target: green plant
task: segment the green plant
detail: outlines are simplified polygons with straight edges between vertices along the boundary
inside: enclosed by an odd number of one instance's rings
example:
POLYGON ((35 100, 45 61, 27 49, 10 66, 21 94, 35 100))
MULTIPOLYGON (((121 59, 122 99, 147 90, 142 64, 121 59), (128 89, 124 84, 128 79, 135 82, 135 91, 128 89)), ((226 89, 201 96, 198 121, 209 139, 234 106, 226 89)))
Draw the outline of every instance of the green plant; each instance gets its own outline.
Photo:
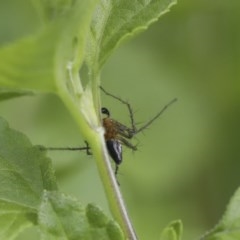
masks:
MULTIPOLYGON (((57 95, 63 102, 77 123, 81 134, 90 144, 109 203, 110 208, 115 221, 106 216, 99 208, 91 204, 84 208, 76 199, 65 195, 58 189, 50 159, 37 146, 33 146, 24 135, 10 128, 4 119, 0 119, 0 177, 1 181, 0 202, 0 233, 1 239, 13 239, 25 228, 34 225, 38 226, 42 239, 137 239, 127 213, 111 167, 110 162, 105 146, 101 124, 99 90, 101 71, 104 64, 113 51, 124 41, 145 30, 150 24, 154 22, 174 4, 177 0, 153 0, 147 1, 111 0, 107 1, 87 0, 30 0, 20 4, 26 12, 17 11, 21 20, 17 23, 22 25, 22 31, 11 32, 1 39, 0 58, 0 100, 4 100, 14 97, 44 93, 51 93, 57 95), (79 71, 84 65, 88 70, 88 75, 84 80, 79 71), (32 17, 31 22, 25 23, 23 15, 27 13, 32 17)), ((233 216, 239 194, 236 194, 222 223, 203 238, 208 239, 227 239, 238 231, 237 217, 233 216), (230 228, 234 233, 224 234, 230 228)), ((182 225, 180 221, 174 221, 162 231, 161 240, 169 239, 174 240, 180 239, 182 234, 182 225)), ((19 1, 0 3, 0 8, 10 12, 14 8, 18 9, 19 1)))

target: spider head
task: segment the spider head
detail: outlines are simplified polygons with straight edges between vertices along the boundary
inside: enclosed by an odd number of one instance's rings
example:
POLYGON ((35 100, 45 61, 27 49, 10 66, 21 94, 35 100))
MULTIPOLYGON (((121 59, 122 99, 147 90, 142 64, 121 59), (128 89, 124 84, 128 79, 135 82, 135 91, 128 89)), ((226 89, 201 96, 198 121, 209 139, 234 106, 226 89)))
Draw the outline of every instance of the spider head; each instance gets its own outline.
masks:
POLYGON ((110 117, 110 113, 108 109, 104 107, 101 108, 101 113, 107 115, 107 117, 110 117))

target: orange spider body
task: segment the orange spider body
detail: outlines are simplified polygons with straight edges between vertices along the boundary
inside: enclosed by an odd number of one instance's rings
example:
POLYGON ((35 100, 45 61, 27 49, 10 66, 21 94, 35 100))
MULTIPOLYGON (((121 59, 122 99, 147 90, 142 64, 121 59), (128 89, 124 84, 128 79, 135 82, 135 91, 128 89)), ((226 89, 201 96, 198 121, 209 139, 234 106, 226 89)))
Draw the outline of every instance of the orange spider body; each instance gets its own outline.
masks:
POLYGON ((105 132, 104 136, 106 141, 108 140, 115 139, 117 138, 118 130, 116 128, 115 123, 111 118, 107 117, 106 117, 102 119, 102 123, 105 130, 105 132))

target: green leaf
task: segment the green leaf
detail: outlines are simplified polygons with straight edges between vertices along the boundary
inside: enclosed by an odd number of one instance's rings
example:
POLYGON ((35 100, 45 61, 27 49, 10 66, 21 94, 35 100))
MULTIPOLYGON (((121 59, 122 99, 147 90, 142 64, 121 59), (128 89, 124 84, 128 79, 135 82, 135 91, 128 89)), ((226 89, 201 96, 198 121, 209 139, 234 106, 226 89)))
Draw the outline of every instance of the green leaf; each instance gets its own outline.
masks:
POLYGON ((92 204, 89 204, 86 209, 86 214, 90 225, 92 225, 94 227, 103 227, 107 224, 109 220, 108 219, 99 208, 92 204))
POLYGON ((42 236, 42 239, 55 240, 77 240, 81 239, 92 240, 98 239, 105 240, 122 240, 123 236, 121 231, 116 223, 114 223, 106 217, 104 213, 94 205, 88 205, 86 209, 82 207, 78 201, 72 198, 56 192, 51 192, 45 191, 43 197, 41 206, 39 212, 39 217, 38 219, 42 236))
POLYGON ((35 221, 36 223, 36 214, 32 213, 32 210, 25 207, 18 206, 18 205, 13 203, 9 203, 8 204, 6 200, 1 200, 0 203, 0 239, 3 240, 10 240, 15 238, 19 233, 20 232, 26 228, 31 226, 35 221))
POLYGON ((0 180, 1 184, 0 193, 0 239, 12 239, 20 231, 24 228, 36 222, 37 210, 41 200, 42 193, 44 189, 52 190, 56 189, 56 184, 55 179, 50 161, 38 147, 32 145, 25 135, 19 132, 9 128, 7 122, 0 117, 0 180))
MULTIPOLYGON (((103 229, 105 230, 103 232, 102 230, 103 236, 107 233, 107 239, 111 239, 118 240, 124 239, 123 234, 117 223, 113 221, 108 219, 108 218, 103 212, 103 211, 96 206, 92 204, 88 204, 87 208, 86 209, 86 213, 88 220, 88 221, 92 228, 96 228, 103 229)), ((92 232, 93 236, 97 233, 99 233, 99 231, 96 232, 96 233, 92 232)), ((99 239, 96 235, 96 238, 92 237, 94 239, 99 239)))
POLYGON ((71 9, 74 5, 74 0, 35 0, 34 2, 37 10, 41 13, 41 16, 45 22, 48 22, 54 19, 59 17, 59 16, 63 15, 69 11, 71 11, 71 9))
POLYGON ((38 28, 42 26, 42 22, 35 10, 33 3, 40 0, 26 0, 22 1, 16 0, 11 0, 9 1, 0 1, 0 31, 1 35, 0 40, 0 46, 8 44, 26 36, 35 33, 38 28))
POLYGON ((216 227, 204 235, 201 239, 204 240, 236 240, 240 239, 240 189, 239 187, 231 199, 230 202, 222 219, 216 227))
POLYGON ((0 57, 1 61, 0 70, 0 87, 4 87, 18 89, 31 89, 49 92, 56 92, 64 90, 69 91, 76 91, 76 89, 81 92, 80 82, 78 78, 78 71, 83 60, 86 40, 93 11, 97 0, 87 0, 65 1, 63 5, 63 1, 55 1, 39 1, 35 2, 36 8, 35 14, 41 15, 43 24, 41 24, 34 34, 28 35, 0 48, 0 57), (51 3, 55 8, 51 9, 51 3))
POLYGON ((24 96, 33 96, 34 94, 34 93, 30 91, 18 90, 13 91, 15 90, 13 90, 9 91, 9 89, 0 89, 0 101, 8 100, 14 98, 24 96))
POLYGON ((171 222, 162 232, 160 238, 160 240, 181 240, 182 236, 183 226, 182 227, 182 222, 179 220, 178 220, 171 222))
POLYGON ((120 0, 100 0, 100 3, 97 8, 94 18, 92 22, 88 48, 87 51, 87 61, 89 66, 95 71, 99 70, 113 51, 114 49, 118 47, 121 42, 134 36, 138 33, 147 29, 149 25, 158 20, 160 16, 169 11, 170 7, 178 1, 176 0, 120 0))

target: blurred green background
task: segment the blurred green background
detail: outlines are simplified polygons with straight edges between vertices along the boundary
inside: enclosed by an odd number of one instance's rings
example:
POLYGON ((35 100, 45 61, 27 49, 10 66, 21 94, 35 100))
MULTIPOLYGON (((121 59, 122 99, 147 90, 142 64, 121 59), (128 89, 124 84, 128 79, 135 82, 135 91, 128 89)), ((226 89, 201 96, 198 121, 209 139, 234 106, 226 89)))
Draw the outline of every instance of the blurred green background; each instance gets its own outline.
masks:
MULTIPOLYGON (((184 239, 189 240, 195 239, 215 225, 223 213, 230 198, 240 183, 239 171, 240 167, 240 51, 240 0, 225 1, 221 0, 212 1, 202 0, 189 1, 182 0, 148 30, 122 46, 107 63, 102 73, 102 85, 109 91, 129 101, 135 110, 135 118, 139 125, 149 119, 173 98, 177 97, 178 101, 161 116, 156 122, 133 141, 138 144, 140 150, 134 153, 124 148, 124 161, 120 168, 119 181, 132 220, 140 239, 158 239, 161 229, 174 219, 181 219, 184 224, 184 239)), ((0 103, 0 115, 7 119, 12 127, 26 133, 34 144, 42 144, 48 146, 77 146, 83 144, 76 125, 58 98, 50 95, 42 95, 35 97, 25 97, 0 103)), ((82 153, 64 152, 52 152, 48 154, 53 160, 60 188, 63 192, 73 195, 83 203, 95 202, 109 213, 106 201, 93 158, 82 153)), ((111 110, 112 116, 125 124, 130 124, 127 109, 115 100, 103 95, 102 104, 111 110)), ((19 15, 10 13, 8 22, 1 22, 0 42, 5 43, 4 31, 9 32, 16 27, 14 23, 19 15)), ((33 229, 29 229, 17 239, 32 239, 38 233, 33 229)), ((29 28, 34 27, 34 21, 29 21, 30 16, 24 15, 29 28)), ((32 12, 25 6, 23 11, 32 12)), ((23 35, 24 29, 18 33, 23 35)))

